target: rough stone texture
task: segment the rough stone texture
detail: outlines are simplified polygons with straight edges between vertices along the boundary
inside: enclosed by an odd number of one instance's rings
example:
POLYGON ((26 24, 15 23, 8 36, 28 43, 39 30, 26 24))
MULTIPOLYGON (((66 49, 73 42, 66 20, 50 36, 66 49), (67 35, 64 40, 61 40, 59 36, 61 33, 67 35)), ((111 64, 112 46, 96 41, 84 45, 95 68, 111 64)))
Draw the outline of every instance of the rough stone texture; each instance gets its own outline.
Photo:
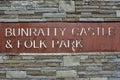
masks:
POLYGON ((6 78, 25 78, 26 76, 26 71, 7 71, 6 74, 6 78))
POLYGON ((56 76, 58 78, 68 78, 71 77, 69 78, 76 77, 77 77, 77 72, 74 70, 69 70, 67 71, 57 71, 56 76))
POLYGON ((71 12, 75 12, 75 1, 69 0, 71 1, 67 1, 61 0, 59 2, 59 9, 60 11, 71 12))
POLYGON ((89 80, 109 80, 106 78, 92 78, 89 80))
POLYGON ((116 11, 117 17, 120 17, 120 10, 118 10, 116 11))
POLYGON ((120 80, 120 78, 111 78, 108 80, 120 80))
POLYGON ((28 21, 26 22, 33 21, 67 21, 120 21, 120 0, 1 0, 0 3, 0 22, 17 22, 28 21))
POLYGON ((4 57, 0 56, 0 63, 3 63, 3 58, 4 57))
MULTIPOLYGON (((98 52, 94 53, 91 52, 87 53, 51 53, 47 54, 47 53, 43 54, 27 53, 13 54, 9 54, 1 53, 0 56, 0 80, 120 80, 120 52, 115 53, 115 52, 104 53, 98 52)), ((1 0, 0 3, 0 22, 20 22, 41 21, 39 22, 46 21, 97 21, 120 21, 120 0, 1 0)))
POLYGON ((63 57, 64 65, 65 66, 75 66, 80 65, 80 57, 76 57, 75 55, 75 57, 71 56, 65 56, 63 57))
POLYGON ((52 53, 46 54, 48 53, 40 54, 36 54, 32 53, 30 54, 26 53, 14 54, 9 54, 1 53, 0 57, 1 57, 2 60, 0 64, 0 79, 5 80, 26 80, 30 79, 31 80, 119 80, 120 78, 120 64, 119 60, 120 53, 118 52, 101 53, 97 52, 98 53, 67 53, 69 54, 63 53, 52 53))

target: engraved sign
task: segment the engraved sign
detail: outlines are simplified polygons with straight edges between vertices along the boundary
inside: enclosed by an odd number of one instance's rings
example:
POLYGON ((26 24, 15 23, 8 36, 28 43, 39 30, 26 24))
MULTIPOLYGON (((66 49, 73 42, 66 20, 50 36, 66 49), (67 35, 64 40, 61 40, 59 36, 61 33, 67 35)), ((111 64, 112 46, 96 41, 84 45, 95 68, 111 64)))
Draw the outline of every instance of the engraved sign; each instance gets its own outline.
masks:
POLYGON ((0 53, 69 53, 88 52, 119 52, 120 50, 120 23, 118 22, 78 22, 74 23, 70 22, 34 22, 28 23, 22 22, 24 23, 0 23, 0 53))

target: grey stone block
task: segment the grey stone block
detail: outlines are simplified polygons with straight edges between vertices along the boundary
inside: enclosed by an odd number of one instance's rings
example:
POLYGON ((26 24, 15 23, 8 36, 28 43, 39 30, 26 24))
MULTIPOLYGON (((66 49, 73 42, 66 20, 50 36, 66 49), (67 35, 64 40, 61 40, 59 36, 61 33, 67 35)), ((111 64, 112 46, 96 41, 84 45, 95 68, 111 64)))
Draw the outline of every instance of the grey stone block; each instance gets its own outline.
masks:
POLYGON ((120 58, 120 54, 118 54, 117 57, 120 58))
POLYGON ((91 55, 93 56, 89 56, 89 58, 98 59, 104 59, 105 57, 105 55, 91 55))
POLYGON ((59 10, 61 11, 70 12, 74 12, 75 10, 75 2, 71 0, 70 1, 60 0, 59 3, 59 10))
POLYGON ((109 80, 120 80, 120 78, 109 78, 109 80))
POLYGON ((97 73, 105 75, 111 74, 111 75, 115 73, 115 71, 100 71, 97 73))
POLYGON ((26 71, 7 71, 6 74, 6 78, 26 78, 26 71))
POLYGON ((120 1, 120 0, 103 0, 106 1, 112 1, 112 2, 116 1, 120 1))
POLYGON ((118 57, 114 55, 109 55, 111 56, 105 56, 105 58, 112 59, 116 59, 118 57))
POLYGON ((44 62, 42 63, 49 62, 54 62, 59 63, 63 61, 58 59, 54 59, 48 60, 50 59, 46 60, 38 60, 35 62, 44 62))
MULTIPOLYGON (((18 19, 18 21, 23 22, 35 21, 41 21, 39 22, 43 21, 46 21, 46 19, 18 19)), ((12 21, 11 20, 11 22, 12 22, 12 21)))
POLYGON ((104 21, 104 19, 102 18, 80 18, 79 21, 104 21))
POLYGON ((76 80, 89 80, 89 78, 76 78, 76 80))
POLYGON ((86 56, 80 56, 80 59, 88 59, 88 55, 84 55, 86 56))
POLYGON ((41 76, 43 75, 39 76, 32 76, 28 75, 27 78, 28 79, 35 79, 33 78, 38 79, 42 80, 40 79, 52 80, 50 79, 54 80, 55 78, 55 76, 41 76))
POLYGON ((1 69, 0 74, 6 73, 6 71, 2 71, 1 69))
POLYGON ((10 10, 12 8, 8 7, 0 7, 0 10, 10 10))
POLYGON ((101 71, 103 69, 101 67, 97 67, 91 66, 92 67, 87 67, 86 70, 89 71, 101 71))
POLYGON ((120 59, 109 59, 108 62, 120 62, 120 59))
POLYGON ((32 6, 32 2, 30 1, 12 1, 11 4, 13 7, 26 6, 32 6))
POLYGON ((56 16, 56 18, 60 17, 58 18, 65 18, 66 17, 66 13, 43 13, 43 17, 46 18, 52 18, 50 17, 55 18, 56 16))
POLYGON ((92 78, 89 80, 108 80, 107 76, 106 78, 92 78))
POLYGON ((116 16, 119 17, 120 17, 120 10, 117 10, 116 12, 116 16))
POLYGON ((0 19, 17 19, 18 17, 18 15, 0 15, 0 19))
POLYGON ((18 19, 0 19, 0 22, 18 22, 18 19))
POLYGON ((81 6, 81 8, 87 8, 87 9, 91 8, 95 9, 93 8, 99 8, 99 6, 94 6, 84 5, 86 6, 81 6))
POLYGON ((87 64, 81 64, 84 66, 88 66, 86 67, 91 66, 102 66, 104 64, 100 63, 85 63, 87 64))
POLYGON ((34 14, 34 11, 20 10, 22 11, 5 11, 5 14, 34 14))
POLYGON ((5 10, 3 11, 7 10, 5 11, 14 10, 26 10, 26 7, 20 6, 22 7, 0 7, 0 10, 5 10))
POLYGON ((96 13, 98 12, 98 13, 102 15, 107 14, 115 14, 115 10, 111 10, 107 9, 106 10, 102 9, 101 10, 97 10, 96 13))
POLYGON ((33 8, 34 7, 39 7, 39 4, 40 6, 43 2, 44 4, 44 0, 36 0, 32 1, 33 8))
POLYGON ((59 78, 68 78, 77 77, 77 72, 74 70, 68 70, 66 71, 57 71, 56 73, 56 77, 59 78))
POLYGON ((75 56, 64 56, 63 58, 64 66, 76 66, 80 65, 80 55, 79 57, 75 56))
POLYGON ((3 57, 4 56, 0 56, 0 63, 3 63, 4 62, 3 57))
POLYGON ((58 8, 35 8, 35 12, 58 12, 58 8))
POLYGON ((89 80, 89 78, 66 78, 63 80, 89 80))
POLYGON ((34 57, 32 56, 22 56, 22 59, 34 59, 34 57))
POLYGON ((81 15, 91 15, 93 13, 87 12, 81 12, 81 15))
POLYGON ((87 74, 86 75, 89 73, 86 71, 81 71, 79 72, 78 73, 78 74, 83 75, 87 74))
POLYGON ((100 76, 104 77, 113 77, 113 75, 107 74, 105 74, 100 76))

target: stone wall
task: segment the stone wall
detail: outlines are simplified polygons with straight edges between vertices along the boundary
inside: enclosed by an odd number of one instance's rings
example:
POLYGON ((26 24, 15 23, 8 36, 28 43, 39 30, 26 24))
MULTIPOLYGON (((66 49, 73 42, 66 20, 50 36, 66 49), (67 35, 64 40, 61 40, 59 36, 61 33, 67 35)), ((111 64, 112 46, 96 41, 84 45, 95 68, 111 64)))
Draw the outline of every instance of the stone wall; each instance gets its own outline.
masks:
POLYGON ((120 21, 120 0, 1 0, 0 3, 0 22, 9 22, 32 21, 120 21))
POLYGON ((18 55, 14 55, 2 54, 0 56, 0 80, 120 80, 120 53, 115 53, 115 52, 113 53, 74 53, 70 53, 66 54, 62 53, 57 53, 50 54, 52 53, 46 54, 28 54, 22 53, 18 55))
MULTIPOLYGON (((0 80, 120 80, 120 53, 118 52, 114 52, 104 53, 98 52, 94 53, 90 52, 88 53, 53 53, 39 54, 33 53, 29 54, 24 53, 10 54, 1 53, 0 56, 0 80)), ((26 22, 33 21, 41 21, 39 22, 48 21, 120 21, 120 0, 1 0, 0 3, 0 22, 19 22, 28 21, 26 22)))

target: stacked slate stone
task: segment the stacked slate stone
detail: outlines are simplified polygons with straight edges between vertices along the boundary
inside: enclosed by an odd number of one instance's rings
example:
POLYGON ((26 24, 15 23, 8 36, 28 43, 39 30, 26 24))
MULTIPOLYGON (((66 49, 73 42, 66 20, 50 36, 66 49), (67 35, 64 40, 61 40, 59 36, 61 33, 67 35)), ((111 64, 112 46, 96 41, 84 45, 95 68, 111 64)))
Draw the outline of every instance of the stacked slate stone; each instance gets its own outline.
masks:
POLYGON ((0 3, 0 22, 10 22, 27 21, 120 21, 119 16, 120 18, 120 0, 1 0, 0 3))
POLYGON ((34 54, 29 54, 21 53, 18 55, 0 55, 0 79, 3 80, 120 80, 120 53, 115 53, 85 53, 77 54, 72 53, 66 54, 59 54, 61 53, 55 54, 34 54))
MULTIPOLYGON (((22 53, 11 55, 3 53, 0 54, 0 80, 120 80, 120 53, 118 52, 114 53, 116 52, 102 53, 99 52, 95 53, 70 53, 66 54, 62 53, 62 54, 59 53, 55 54, 55 53, 43 54, 29 53, 31 54, 22 53)), ((0 22, 25 22, 36 21, 40 22, 49 21, 120 21, 120 0, 0 0, 0 22)))

